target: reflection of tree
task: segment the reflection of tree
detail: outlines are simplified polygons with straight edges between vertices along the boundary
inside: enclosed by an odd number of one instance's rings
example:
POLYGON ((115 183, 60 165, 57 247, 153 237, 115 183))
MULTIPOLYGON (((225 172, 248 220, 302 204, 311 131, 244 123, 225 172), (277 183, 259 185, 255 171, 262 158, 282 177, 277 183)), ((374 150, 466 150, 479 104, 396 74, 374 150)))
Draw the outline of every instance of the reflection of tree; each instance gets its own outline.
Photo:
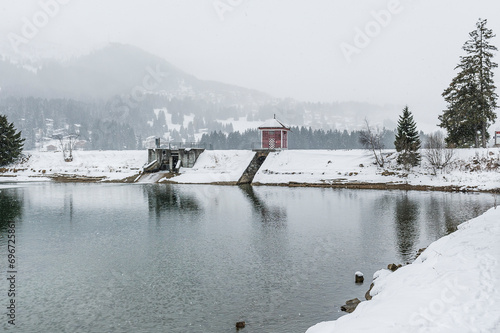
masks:
POLYGON ((260 215, 262 223, 266 226, 272 226, 278 228, 284 227, 287 216, 286 211, 280 207, 274 207, 268 205, 255 194, 251 185, 243 185, 239 187, 245 192, 246 196, 252 204, 254 211, 260 215))
POLYGON ((433 193, 431 197, 427 200, 425 204, 427 220, 427 225, 428 237, 432 239, 441 237, 456 231, 458 225, 475 217, 481 215, 484 211, 490 207, 490 203, 485 200, 475 200, 473 195, 468 194, 446 193, 433 193))
POLYGON ((175 186, 169 185, 159 185, 145 186, 144 188, 147 195, 149 211, 155 213, 158 218, 162 212, 171 211, 189 211, 191 212, 200 210, 200 207, 195 198, 185 194, 181 194, 177 192, 175 186))
POLYGON ((453 208, 452 210, 452 205, 444 205, 443 210, 444 208, 444 218, 446 230, 446 234, 449 234, 456 231, 458 226, 456 217, 455 216, 453 208))
POLYGON ((419 227, 417 223, 417 219, 419 215, 419 206, 417 202, 410 200, 407 193, 405 193, 396 200, 395 220, 396 226, 397 239, 400 255, 406 260, 410 259, 416 243, 418 237, 419 227))
POLYGON ((20 217, 22 213, 23 202, 19 195, 17 195, 17 189, 10 189, 8 190, 0 190, 0 231, 4 231, 8 229, 7 228, 8 222, 16 221, 16 218, 20 217))
POLYGON ((426 212, 426 229, 428 233, 430 239, 433 239, 437 234, 439 238, 444 233, 443 226, 443 219, 448 224, 448 217, 446 213, 447 211, 452 209, 453 205, 448 201, 448 197, 446 194, 435 192, 437 193, 431 193, 425 198, 423 206, 426 212))

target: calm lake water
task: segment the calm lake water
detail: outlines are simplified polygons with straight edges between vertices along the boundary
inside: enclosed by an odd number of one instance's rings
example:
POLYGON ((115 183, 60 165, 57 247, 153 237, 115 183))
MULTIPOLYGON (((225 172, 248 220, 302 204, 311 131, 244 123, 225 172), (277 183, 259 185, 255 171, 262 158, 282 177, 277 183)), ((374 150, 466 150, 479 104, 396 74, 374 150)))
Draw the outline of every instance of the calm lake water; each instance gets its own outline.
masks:
POLYGON ((245 320, 248 326, 240 332, 302 332, 318 322, 341 317, 340 307, 348 298, 363 298, 374 272, 390 264, 411 261, 418 249, 455 230, 457 225, 484 212, 496 204, 495 196, 488 194, 471 194, 306 188, 181 185, 63 184, 25 184, 15 188, 0 188, 0 266, 3 276, 7 274, 7 239, 8 221, 15 221, 16 249, 16 326, 14 330, 7 323, 6 313, 8 281, 0 282, 2 315, 0 328, 9 332, 235 332, 236 321, 245 320), (359 269, 367 277, 364 285, 354 285, 354 273, 359 269))

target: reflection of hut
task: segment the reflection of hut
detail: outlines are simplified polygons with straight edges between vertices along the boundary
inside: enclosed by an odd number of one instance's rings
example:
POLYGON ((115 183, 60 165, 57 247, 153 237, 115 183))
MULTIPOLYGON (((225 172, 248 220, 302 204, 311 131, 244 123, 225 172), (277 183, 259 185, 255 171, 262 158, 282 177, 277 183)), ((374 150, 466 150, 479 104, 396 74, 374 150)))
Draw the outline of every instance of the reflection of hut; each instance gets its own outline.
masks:
POLYGON ((288 133, 290 130, 290 128, 286 126, 274 117, 273 119, 269 120, 258 128, 261 132, 261 148, 266 149, 288 149, 288 133))

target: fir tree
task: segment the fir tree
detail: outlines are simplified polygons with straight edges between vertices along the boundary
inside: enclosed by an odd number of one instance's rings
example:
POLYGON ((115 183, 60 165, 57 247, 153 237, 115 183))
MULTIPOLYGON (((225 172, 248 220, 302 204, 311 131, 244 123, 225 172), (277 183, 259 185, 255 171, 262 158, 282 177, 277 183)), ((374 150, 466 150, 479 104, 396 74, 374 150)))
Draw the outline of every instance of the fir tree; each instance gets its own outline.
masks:
POLYGON ((399 154, 397 161, 399 164, 403 164, 407 169, 410 166, 415 166, 419 164, 421 160, 421 156, 418 152, 421 146, 421 142, 412 113, 409 110, 407 105, 403 109, 403 113, 400 117, 398 123, 397 131, 394 143, 396 150, 399 154))
POLYGON ((20 131, 16 133, 16 130, 13 123, 9 123, 6 116, 0 114, 0 166, 4 166, 13 162, 22 154, 23 143, 25 139, 21 138, 21 133, 20 131))
POLYGON ((490 44, 490 39, 495 37, 491 29, 486 28, 487 20, 478 19, 475 30, 469 33, 469 40, 462 46, 467 56, 461 56, 459 65, 455 68, 460 70, 442 95, 447 103, 447 108, 439 118, 441 122, 439 126, 446 129, 448 133, 446 140, 449 146, 464 147, 486 147, 489 136, 487 129, 495 120, 497 116, 495 112, 498 96, 495 92, 495 87, 493 78, 494 74, 493 69, 499 66, 492 61, 493 53, 497 48, 490 44))

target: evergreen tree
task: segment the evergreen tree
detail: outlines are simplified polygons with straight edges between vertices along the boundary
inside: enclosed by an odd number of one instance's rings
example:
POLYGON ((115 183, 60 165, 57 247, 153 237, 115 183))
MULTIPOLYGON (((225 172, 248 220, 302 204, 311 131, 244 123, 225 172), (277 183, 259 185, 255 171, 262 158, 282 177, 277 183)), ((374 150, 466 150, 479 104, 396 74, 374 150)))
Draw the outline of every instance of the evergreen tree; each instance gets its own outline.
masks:
POLYGON ((449 86, 442 95, 447 103, 447 108, 439 118, 441 122, 439 126, 446 129, 448 133, 446 140, 449 146, 466 147, 486 147, 489 136, 487 129, 495 120, 497 116, 495 112, 498 96, 495 92, 496 87, 493 78, 494 74, 493 69, 499 66, 492 61, 493 53, 497 48, 490 44, 490 39, 495 37, 491 29, 486 28, 487 20, 478 19, 475 30, 469 33, 469 40, 462 46, 467 56, 461 56, 459 65, 455 68, 460 70, 449 86))
POLYGON ((25 139, 21 138, 21 133, 20 131, 16 133, 16 130, 13 123, 9 123, 5 115, 0 115, 0 166, 4 166, 13 162, 19 157, 22 152, 23 147, 23 143, 25 139))
POLYGON ((407 168, 410 166, 415 166, 419 164, 421 160, 421 156, 418 152, 421 146, 421 143, 414 119, 412 114, 409 110, 407 105, 403 109, 403 113, 400 117, 398 123, 397 131, 394 144, 399 155, 397 160, 399 164, 403 164, 407 168))

